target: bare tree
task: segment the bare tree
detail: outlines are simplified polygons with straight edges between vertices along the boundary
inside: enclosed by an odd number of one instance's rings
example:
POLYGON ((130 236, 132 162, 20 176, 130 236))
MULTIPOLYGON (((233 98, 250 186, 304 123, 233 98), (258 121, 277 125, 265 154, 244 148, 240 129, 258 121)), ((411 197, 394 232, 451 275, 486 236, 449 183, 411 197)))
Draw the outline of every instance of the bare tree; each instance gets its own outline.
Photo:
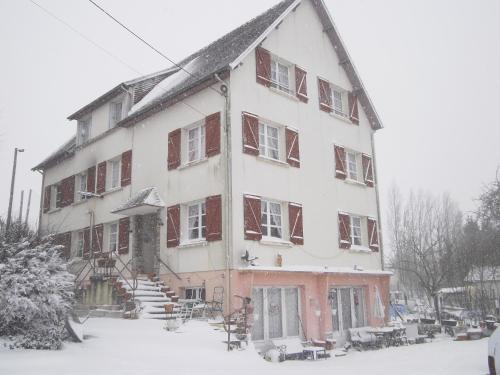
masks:
POLYGON ((407 282, 413 283, 409 287, 416 291, 422 291, 433 304, 437 319, 440 319, 438 292, 452 280, 456 271, 456 259, 458 255, 458 246, 462 231, 462 214, 457 205, 447 194, 436 196, 424 192, 415 193, 411 192, 407 200, 403 200, 398 190, 394 187, 389 200, 389 219, 388 226, 390 233, 390 243, 392 251, 391 263, 398 276, 407 282))

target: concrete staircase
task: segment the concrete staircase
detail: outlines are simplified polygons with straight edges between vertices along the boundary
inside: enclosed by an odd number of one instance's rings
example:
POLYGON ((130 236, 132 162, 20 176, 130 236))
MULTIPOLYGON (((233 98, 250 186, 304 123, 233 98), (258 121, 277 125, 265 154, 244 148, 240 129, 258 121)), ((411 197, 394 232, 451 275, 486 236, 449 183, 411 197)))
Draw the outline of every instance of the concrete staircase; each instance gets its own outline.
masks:
POLYGON ((120 278, 115 281, 115 287, 119 295, 123 300, 135 303, 136 309, 139 312, 138 317, 144 319, 165 319, 169 318, 180 317, 181 306, 178 302, 179 298, 165 283, 157 278, 150 276, 139 276, 136 281, 129 279, 124 279, 120 278), (166 314, 165 309, 165 304, 174 304, 173 314, 166 314))

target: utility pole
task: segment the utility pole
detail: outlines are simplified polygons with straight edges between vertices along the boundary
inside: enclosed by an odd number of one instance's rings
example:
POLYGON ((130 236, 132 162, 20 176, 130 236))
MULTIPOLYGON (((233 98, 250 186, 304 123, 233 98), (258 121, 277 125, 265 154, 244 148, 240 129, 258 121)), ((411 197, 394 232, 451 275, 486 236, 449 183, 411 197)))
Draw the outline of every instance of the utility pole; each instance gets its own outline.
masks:
POLYGON ((25 218, 25 223, 26 227, 28 225, 28 221, 30 208, 31 199, 32 189, 30 188, 28 197, 26 213, 25 218))
POLYGON ((21 224, 22 220, 22 215, 24 199, 24 190, 21 191, 20 205, 18 221, 19 224, 21 224))
POLYGON ((6 224, 6 231, 8 231, 11 223, 12 206, 13 200, 14 190, 15 178, 17 162, 17 153, 20 152, 24 152, 24 149, 21 149, 15 148, 14 155, 13 167, 12 172, 11 183, 10 194, 6 224))

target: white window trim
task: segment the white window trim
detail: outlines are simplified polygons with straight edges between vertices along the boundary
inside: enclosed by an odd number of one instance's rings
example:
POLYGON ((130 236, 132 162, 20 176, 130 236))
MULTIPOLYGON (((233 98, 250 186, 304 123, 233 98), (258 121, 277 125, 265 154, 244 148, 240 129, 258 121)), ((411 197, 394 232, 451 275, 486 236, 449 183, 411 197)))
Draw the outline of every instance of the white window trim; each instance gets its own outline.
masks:
POLYGON ((296 91, 295 82, 295 64, 292 63, 276 55, 271 54, 270 81, 271 83, 270 88, 277 92, 281 92, 287 96, 295 98, 296 91), (278 64, 288 67, 288 87, 283 86, 279 83, 279 70, 276 71, 277 76, 278 80, 272 80, 272 71, 274 64, 278 70, 278 64))
POLYGON ((84 191, 88 192, 88 188, 87 183, 88 179, 87 178, 87 172, 82 172, 78 174, 77 174, 76 178, 75 197, 74 202, 77 203, 83 202, 87 200, 87 198, 78 193, 82 191, 81 187, 82 183, 81 185, 82 178, 85 182, 85 189, 84 191))
POLYGON ((117 157, 107 161, 106 169, 106 173, 105 190, 108 191, 113 191, 117 190, 121 188, 121 157, 117 157), (112 165, 117 161, 118 167, 117 185, 113 187, 111 186, 113 181, 112 165))
POLYGON ((124 117, 124 110, 125 104, 123 96, 121 97, 111 101, 109 104, 109 114, 108 129, 111 129, 115 127, 117 123, 123 119, 124 117), (117 104, 121 104, 121 109, 120 118, 119 120, 115 122, 113 121, 114 107, 117 104))
MULTIPOLYGON (((342 310, 339 305, 341 303, 340 298, 340 289, 349 289, 350 291, 351 318, 351 322, 353 323, 353 327, 357 325, 357 320, 355 315, 354 294, 353 289, 361 289, 363 294, 362 305, 363 303, 363 324, 367 324, 368 321, 367 316, 367 309, 366 298, 367 298, 365 286, 361 285, 361 286, 354 285, 352 286, 343 286, 337 287, 337 286, 329 288, 329 294, 332 289, 337 289, 337 313, 339 326, 339 330, 333 332, 339 334, 348 329, 343 329, 343 321, 342 310)), ((331 318, 333 319, 333 315, 331 318)))
MULTIPOLYGON (((208 243, 206 237, 202 237, 202 233, 199 233, 200 237, 192 239, 189 239, 189 207, 195 205, 199 205, 200 209, 202 204, 206 204, 205 199, 194 201, 181 205, 181 242, 179 247, 189 247, 193 246, 204 245, 208 243)), ((201 232, 202 225, 201 222, 201 210, 198 216, 200 220, 199 232, 201 232)), ((205 229, 206 227, 206 207, 205 205, 205 229)))
POLYGON ((351 149, 344 149, 346 158, 345 162, 346 174, 346 180, 348 180, 352 182, 360 183, 362 178, 363 178, 363 170, 362 166, 361 153, 358 152, 351 149), (352 178, 351 175, 352 172, 351 167, 349 161, 349 155, 354 155, 356 169, 355 174, 356 172, 356 178, 352 178))
POLYGON ((114 221, 116 222, 111 222, 106 224, 105 226, 107 231, 107 238, 106 249, 111 252, 118 251, 119 245, 119 225, 118 221, 114 221), (111 237, 112 233, 111 229, 115 224, 116 226, 116 240, 115 249, 111 249, 111 237))
POLYGON ((329 82, 331 104, 331 112, 330 112, 333 116, 341 118, 346 120, 350 123, 349 116, 348 91, 345 89, 329 82), (334 91, 339 92, 341 96, 342 111, 339 112, 336 108, 335 104, 334 91))
POLYGON ((283 161, 282 143, 283 144, 282 138, 283 128, 271 123, 271 122, 259 119, 259 156, 264 158, 273 160, 278 161, 283 161), (277 158, 273 158, 273 157, 269 155, 270 148, 268 144, 269 132, 269 128, 276 129, 277 135, 277 158), (261 126, 264 130, 264 134, 265 144, 261 145, 260 134, 261 126), (261 153, 261 147, 264 147, 264 153, 261 153))
POLYGON ((302 334, 300 326, 302 319, 301 288, 297 286, 257 286, 252 289, 263 289, 263 316, 259 318, 263 319, 263 336, 264 336, 262 340, 256 340, 256 342, 264 342, 269 340, 269 324, 268 313, 269 315, 268 306, 268 297, 267 290, 272 289, 281 289, 281 297, 282 315, 281 313, 282 330, 283 336, 280 338, 292 338, 297 337, 301 338, 302 334), (285 292, 283 292, 287 289, 296 289, 297 291, 298 314, 299 322, 298 336, 287 336, 288 331, 287 326, 287 314, 285 292))
POLYGON ((75 256, 80 258, 84 256, 83 255, 85 247, 85 238, 84 231, 82 230, 78 231, 76 231, 75 236, 75 256), (81 234, 81 251, 80 253, 79 243, 80 241, 79 236, 81 234))
MULTIPOLYGON (((284 202, 267 198, 261 198, 261 202, 267 202, 269 208, 269 203, 273 203, 281 205, 280 206, 281 222, 281 238, 269 236, 271 226, 270 225, 270 214, 267 215, 268 221, 268 235, 262 235, 260 242, 264 244, 269 243, 281 243, 286 244, 286 238, 288 238, 288 228, 286 223, 284 219, 288 217, 288 213, 287 206, 284 202)), ((262 232, 262 218, 260 221, 261 227, 262 232)))
POLYGON ((285 137, 286 126, 268 119, 259 117, 258 119, 259 129, 258 133, 259 141, 259 153, 257 158, 263 161, 274 163, 285 166, 290 166, 286 161, 286 135, 285 137), (278 129, 278 159, 271 158, 266 155, 260 153, 260 125, 262 124, 265 126, 270 126, 278 129))
POLYGON ((206 155, 206 129, 204 120, 200 120, 187 126, 182 129, 181 136, 181 168, 198 164, 208 159, 206 155), (190 161, 189 160, 189 131, 198 127, 204 129, 204 142, 198 145, 200 148, 200 158, 190 161))
POLYGON ((351 246, 363 246, 363 217, 362 217, 358 215, 349 215, 350 223, 350 234, 351 246), (360 233, 359 237, 354 235, 354 229, 353 231, 354 225, 354 221, 355 219, 359 219, 359 229, 360 233), (360 242, 360 244, 355 244, 354 241, 358 237, 360 242))
POLYGON ((86 143, 90 141, 92 137, 92 116, 88 116, 83 118, 77 121, 77 144, 78 146, 86 143), (83 123, 88 125, 88 139, 84 141, 81 138, 81 134, 80 130, 83 123))

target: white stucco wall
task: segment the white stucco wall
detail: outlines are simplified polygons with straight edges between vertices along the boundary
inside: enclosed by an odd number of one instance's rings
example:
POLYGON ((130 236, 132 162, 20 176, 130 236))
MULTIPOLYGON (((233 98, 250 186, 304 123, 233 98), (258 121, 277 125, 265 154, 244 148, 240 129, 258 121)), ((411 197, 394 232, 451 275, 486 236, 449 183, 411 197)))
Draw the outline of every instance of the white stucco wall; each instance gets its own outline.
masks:
MULTIPOLYGON (((301 265, 361 266, 367 269, 380 269, 380 257, 379 253, 362 253, 346 250, 339 250, 337 215, 339 210, 355 214, 377 218, 376 190, 362 185, 354 185, 335 178, 335 170, 333 144, 339 144, 357 151, 372 155, 371 139, 372 131, 360 105, 360 122, 359 126, 319 110, 317 80, 319 76, 346 90, 352 89, 347 76, 340 65, 336 54, 310 2, 305 0, 295 12, 291 12, 279 26, 262 42, 262 47, 274 54, 305 69, 307 73, 307 83, 309 102, 305 104, 296 99, 256 83, 255 52, 250 53, 239 67, 234 70, 231 77, 233 165, 233 188, 234 264, 240 265, 240 256, 246 250, 259 258, 258 263, 262 265, 274 265, 277 253, 281 253, 285 265, 301 265), (243 227, 243 193, 248 193, 285 202, 294 202, 303 204, 305 245, 288 247, 264 245, 255 241, 245 241, 243 227), (245 110, 283 125, 294 127, 299 130, 301 167, 297 168, 270 162, 242 153, 242 128, 241 114, 245 110)), ((288 216, 283 215, 283 221, 288 225, 288 216)))

